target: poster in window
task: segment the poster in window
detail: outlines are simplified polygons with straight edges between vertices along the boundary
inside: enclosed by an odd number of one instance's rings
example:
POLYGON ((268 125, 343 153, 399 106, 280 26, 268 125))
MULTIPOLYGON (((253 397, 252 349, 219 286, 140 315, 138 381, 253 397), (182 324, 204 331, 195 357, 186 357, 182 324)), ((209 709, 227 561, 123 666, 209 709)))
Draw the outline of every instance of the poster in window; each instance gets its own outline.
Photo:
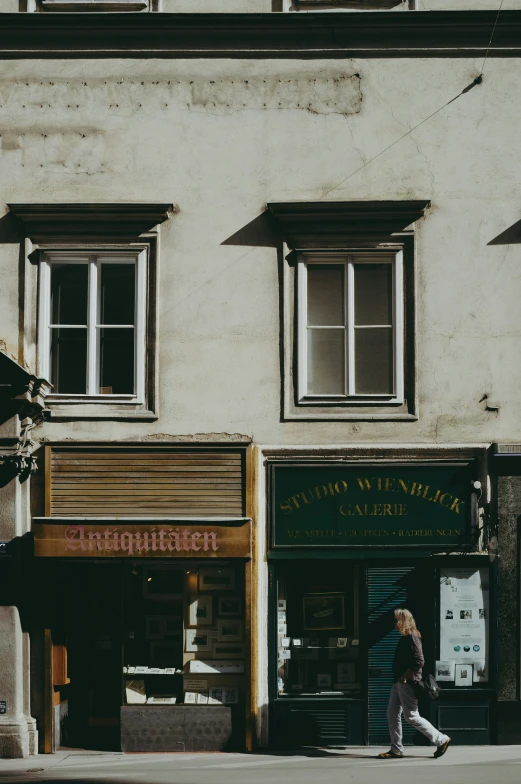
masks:
MULTIPOLYGON (((481 671, 480 681, 488 680, 487 670, 489 626, 489 574, 487 568, 442 568, 440 572, 440 660, 447 663, 454 662, 458 674, 458 664, 473 665, 486 665, 478 667, 481 671)), ((469 668, 470 677, 472 683, 472 669, 469 668)))

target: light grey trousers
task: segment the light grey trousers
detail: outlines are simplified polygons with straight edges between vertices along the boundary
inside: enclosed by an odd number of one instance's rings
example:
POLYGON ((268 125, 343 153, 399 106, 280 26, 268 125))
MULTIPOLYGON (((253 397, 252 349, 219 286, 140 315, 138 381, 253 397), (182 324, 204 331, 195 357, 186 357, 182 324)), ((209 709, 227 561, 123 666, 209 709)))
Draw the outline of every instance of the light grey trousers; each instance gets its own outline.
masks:
POLYGON ((413 686, 408 683, 394 683, 391 689, 387 713, 388 723, 391 742, 391 751, 402 756, 404 752, 402 740, 402 724, 401 717, 403 712, 406 721, 423 734, 436 746, 440 746, 448 740, 448 736, 440 732, 429 722, 418 713, 418 701, 414 692, 413 686))

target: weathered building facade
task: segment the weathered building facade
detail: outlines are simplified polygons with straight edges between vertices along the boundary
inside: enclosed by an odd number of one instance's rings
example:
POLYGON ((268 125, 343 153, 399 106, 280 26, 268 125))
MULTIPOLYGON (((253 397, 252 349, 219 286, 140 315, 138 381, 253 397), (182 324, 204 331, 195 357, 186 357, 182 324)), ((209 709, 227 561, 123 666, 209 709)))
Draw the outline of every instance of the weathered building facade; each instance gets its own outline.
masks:
POLYGON ((189 0, 4 0, 0 15, 0 94, 1 444, 0 755, 23 756, 63 744, 129 750, 198 750, 296 744, 383 744, 394 607, 411 606, 423 632, 427 663, 444 687, 431 717, 459 743, 519 742, 521 727, 519 665, 519 538, 521 446, 519 346, 518 107, 521 79, 521 3, 442 0, 189 0))

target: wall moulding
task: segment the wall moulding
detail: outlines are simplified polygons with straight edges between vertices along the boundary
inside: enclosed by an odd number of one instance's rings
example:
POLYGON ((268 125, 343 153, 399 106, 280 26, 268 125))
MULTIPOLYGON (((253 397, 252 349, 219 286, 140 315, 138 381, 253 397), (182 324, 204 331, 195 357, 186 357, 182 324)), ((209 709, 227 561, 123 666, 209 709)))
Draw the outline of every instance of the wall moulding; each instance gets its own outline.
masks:
POLYGON ((102 239, 136 239, 142 234, 151 231, 154 227, 168 219, 177 209, 171 204, 127 204, 99 203, 95 204, 85 203, 70 204, 57 203, 53 204, 35 203, 15 204, 7 204, 11 212, 23 227, 24 234, 35 243, 55 241, 77 241, 84 238, 91 240, 102 239))

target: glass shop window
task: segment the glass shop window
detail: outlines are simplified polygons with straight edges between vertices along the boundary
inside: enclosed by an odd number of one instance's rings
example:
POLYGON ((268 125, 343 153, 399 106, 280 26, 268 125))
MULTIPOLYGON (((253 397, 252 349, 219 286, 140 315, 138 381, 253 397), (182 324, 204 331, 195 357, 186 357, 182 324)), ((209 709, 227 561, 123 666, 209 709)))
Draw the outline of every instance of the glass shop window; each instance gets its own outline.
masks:
POLYGON ((279 567, 277 586, 277 693, 279 697, 289 696, 332 695, 360 697, 362 676, 360 665, 359 612, 360 578, 359 568, 342 562, 333 562, 304 564, 296 562, 279 567))

